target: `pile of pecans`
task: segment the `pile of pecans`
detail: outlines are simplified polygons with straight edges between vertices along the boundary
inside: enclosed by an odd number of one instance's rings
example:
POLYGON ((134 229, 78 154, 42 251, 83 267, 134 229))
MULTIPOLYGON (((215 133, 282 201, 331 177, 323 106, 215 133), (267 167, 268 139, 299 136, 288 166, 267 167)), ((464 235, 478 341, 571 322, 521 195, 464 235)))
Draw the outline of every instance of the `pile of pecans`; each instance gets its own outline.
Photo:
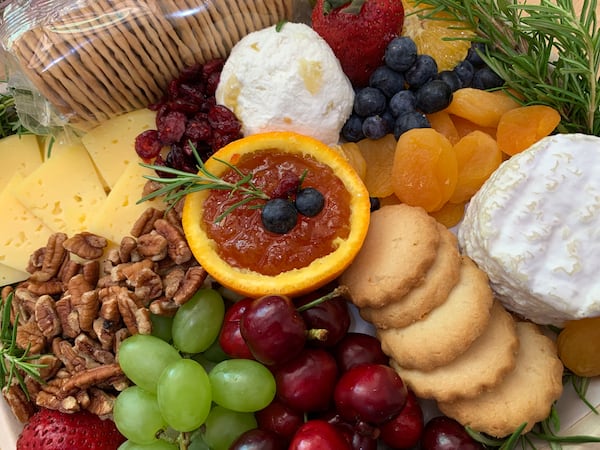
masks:
POLYGON ((17 285, 5 287, 1 293, 3 299, 13 292, 11 322, 17 327, 16 340, 19 347, 28 350, 29 355, 41 355, 35 362, 41 364, 40 381, 25 374, 26 393, 16 381, 2 392, 18 421, 26 422, 38 408, 43 407, 68 412, 87 410, 100 416, 111 414, 115 396, 130 384, 117 363, 119 344, 128 336, 139 333, 148 334, 152 331, 151 314, 171 316, 204 284, 207 274, 192 256, 181 227, 181 204, 167 211, 148 208, 132 227, 131 236, 124 237, 118 246, 111 247, 105 238, 85 231, 69 238, 63 232, 51 235, 46 246, 32 254, 27 270, 32 276, 17 285))

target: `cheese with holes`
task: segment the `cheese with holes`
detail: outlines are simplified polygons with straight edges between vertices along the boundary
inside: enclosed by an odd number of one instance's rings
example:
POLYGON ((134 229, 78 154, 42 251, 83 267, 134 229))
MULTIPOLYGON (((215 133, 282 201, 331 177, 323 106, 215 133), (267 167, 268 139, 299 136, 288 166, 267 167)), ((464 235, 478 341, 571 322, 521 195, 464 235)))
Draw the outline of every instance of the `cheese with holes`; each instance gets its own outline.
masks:
POLYGON ((131 235, 131 228, 135 222, 147 208, 152 207, 163 210, 167 208, 160 199, 137 203, 142 196, 142 190, 147 180, 143 175, 156 175, 153 170, 143 167, 137 162, 133 162, 126 167, 124 172, 114 185, 107 198, 95 213, 89 224, 89 231, 105 237, 114 243, 118 245, 123 237, 131 235))
POLYGON ((16 171, 26 176, 42 164, 42 157, 40 147, 36 136, 32 135, 13 135, 0 140, 0 166, 3 170, 0 170, 0 191, 5 188, 12 176, 16 171))
POLYGON ((88 154, 82 145, 73 145, 53 156, 29 175, 15 188, 14 193, 16 197, 30 212, 36 216, 49 228, 57 232, 63 232, 71 236, 88 228, 91 213, 98 209, 105 200, 106 196, 102 183, 88 154))
POLYGON ((18 271, 24 271, 27 266, 30 255, 39 248, 46 246, 47 241, 52 232, 42 221, 23 206, 17 199, 13 193, 14 189, 22 183, 24 179, 23 175, 18 172, 13 175, 5 188, 0 194, 0 205, 2 205, 2 219, 0 223, 0 264, 18 271))
POLYGON ((561 326, 565 321, 600 315, 600 176, 600 137, 579 134, 560 134, 545 138, 527 150, 514 156, 499 167, 471 200, 457 234, 461 247, 488 275, 494 291, 507 308, 537 323, 561 326))
POLYGON ((15 269, 9 266, 3 265, 5 264, 0 264, 0 286, 4 286, 16 283, 27 279, 30 274, 26 271, 15 269))
POLYGON ((136 136, 146 130, 156 128, 155 121, 156 113, 147 109, 143 109, 127 113, 106 121, 90 131, 82 137, 82 141, 93 160, 107 186, 113 188, 115 184, 127 166, 138 162, 138 158, 134 150, 136 136))

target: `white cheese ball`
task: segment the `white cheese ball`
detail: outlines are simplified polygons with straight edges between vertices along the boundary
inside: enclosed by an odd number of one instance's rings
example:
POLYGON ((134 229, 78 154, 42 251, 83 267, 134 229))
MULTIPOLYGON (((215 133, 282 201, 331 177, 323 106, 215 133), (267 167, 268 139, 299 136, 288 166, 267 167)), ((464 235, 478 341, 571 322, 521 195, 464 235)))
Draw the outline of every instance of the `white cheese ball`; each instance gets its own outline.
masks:
POLYGON ((279 31, 273 26, 248 34, 235 45, 224 66, 216 93, 217 102, 230 108, 241 122, 244 136, 268 131, 292 131, 313 137, 327 144, 338 143, 340 130, 352 111, 354 98, 353 88, 328 44, 308 25, 297 23, 285 23, 279 31))
POLYGON ((527 150, 504 162, 471 200, 458 233, 459 242, 464 252, 474 260, 488 274, 493 289, 507 308, 539 324, 563 325, 564 321, 600 315, 600 138, 581 134, 560 134, 545 138, 527 150))

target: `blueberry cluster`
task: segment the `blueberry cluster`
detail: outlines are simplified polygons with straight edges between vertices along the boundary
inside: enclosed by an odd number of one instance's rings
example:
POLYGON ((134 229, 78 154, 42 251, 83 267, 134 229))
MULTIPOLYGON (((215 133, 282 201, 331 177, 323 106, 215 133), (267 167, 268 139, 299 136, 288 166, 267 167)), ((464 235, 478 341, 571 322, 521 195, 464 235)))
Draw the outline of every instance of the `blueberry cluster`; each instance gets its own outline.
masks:
POLYGON ((426 115, 445 109, 451 103, 453 92, 460 88, 469 87, 481 89, 489 89, 500 86, 505 82, 486 65, 478 52, 484 50, 480 43, 472 43, 466 58, 453 69, 439 72, 436 61, 430 55, 418 54, 416 45, 412 39, 405 36, 393 38, 386 49, 384 63, 374 71, 367 87, 356 90, 353 112, 342 129, 342 138, 350 142, 356 142, 364 138, 378 139, 392 132, 396 138, 409 129, 431 127, 426 115))
POLYGON ((308 217, 314 217, 323 209, 325 202, 323 194, 315 188, 307 187, 298 190, 295 195, 295 199, 278 197, 269 199, 262 209, 261 218, 264 227, 269 231, 279 234, 285 234, 292 230, 298 222, 298 213, 308 217))

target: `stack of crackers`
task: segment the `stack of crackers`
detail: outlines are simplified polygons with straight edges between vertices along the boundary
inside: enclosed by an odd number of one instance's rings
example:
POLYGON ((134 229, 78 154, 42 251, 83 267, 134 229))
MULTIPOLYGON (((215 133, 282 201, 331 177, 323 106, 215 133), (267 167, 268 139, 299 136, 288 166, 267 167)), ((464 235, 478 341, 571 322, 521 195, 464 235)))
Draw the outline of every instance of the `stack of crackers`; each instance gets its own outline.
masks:
POLYGON ((292 0, 118 0, 98 0, 83 2, 75 2, 66 10, 54 15, 51 22, 38 25, 21 34, 14 42, 11 50, 23 72, 41 94, 62 114, 77 122, 94 124, 122 113, 145 107, 161 98, 170 80, 176 77, 184 67, 214 59, 226 57, 235 43, 250 32, 270 26, 292 16, 292 0))
POLYGON ((340 279, 341 283, 348 286, 352 300, 363 318, 375 326, 384 351, 391 359, 390 363, 408 386, 420 398, 436 400, 439 408, 443 413, 476 430, 497 437, 506 437, 526 422, 524 432, 529 431, 535 423, 548 417, 552 404, 561 396, 563 367, 557 355, 555 344, 534 324, 517 320, 495 300, 486 275, 471 259, 459 252, 455 235, 431 217, 422 209, 401 204, 386 206, 372 214, 370 229, 360 253, 340 279))

